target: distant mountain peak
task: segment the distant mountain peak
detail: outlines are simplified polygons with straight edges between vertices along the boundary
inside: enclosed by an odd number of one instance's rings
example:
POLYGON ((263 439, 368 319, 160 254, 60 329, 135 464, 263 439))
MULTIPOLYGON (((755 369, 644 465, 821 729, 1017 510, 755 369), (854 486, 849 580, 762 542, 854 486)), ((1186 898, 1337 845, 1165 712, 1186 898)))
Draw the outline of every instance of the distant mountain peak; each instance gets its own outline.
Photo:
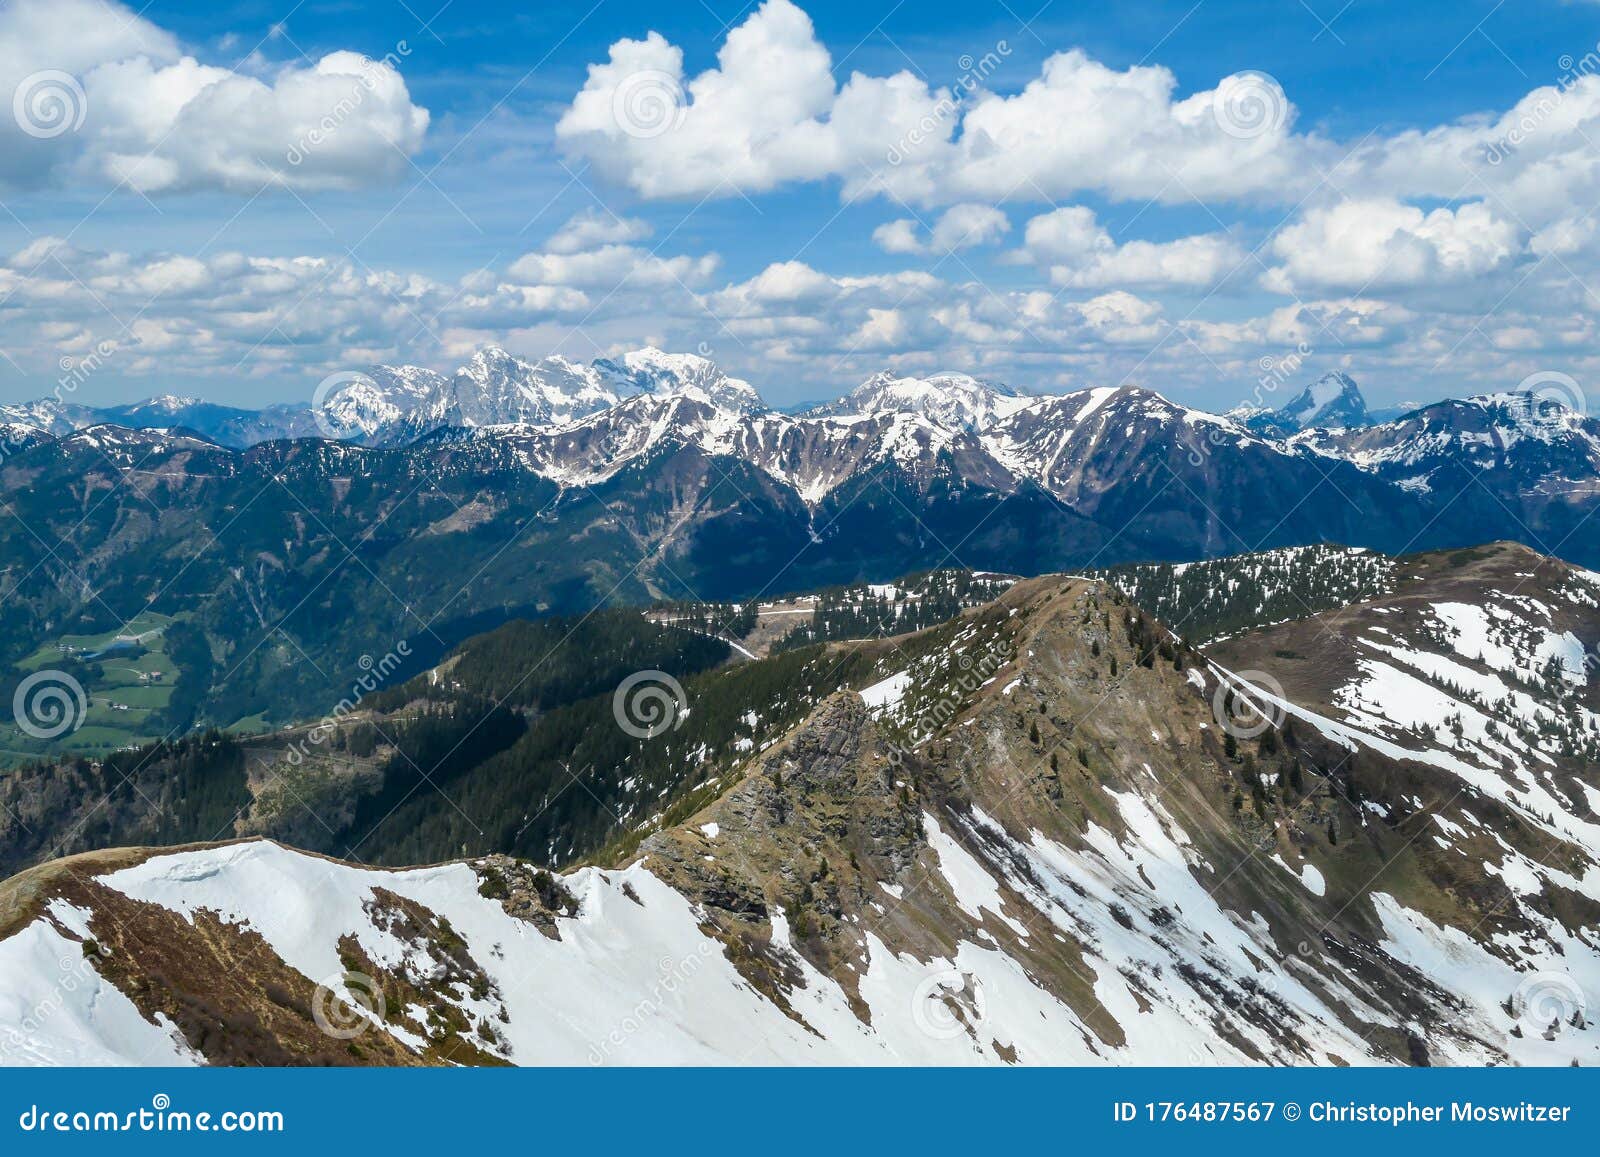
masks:
POLYGON ((1318 378, 1282 407, 1274 409, 1247 402, 1229 411, 1227 416, 1246 425, 1253 431, 1264 436, 1283 438, 1314 428, 1331 429, 1355 428, 1369 426, 1374 421, 1356 381, 1343 371, 1331 371, 1318 378))
POLYGON ((128 409, 138 411, 150 411, 176 413, 185 409, 204 404, 200 398, 172 394, 168 393, 154 396, 136 404, 128 409))
POLYGON ((715 406, 743 413, 757 413, 769 409, 758 391, 747 381, 727 375, 713 360, 699 354, 669 353, 651 345, 608 359, 596 359, 591 368, 625 392, 639 392, 666 395, 682 393, 698 393, 715 406))
POLYGON ((1009 385, 957 371, 941 371, 925 376, 903 375, 891 370, 880 370, 847 395, 809 410, 808 417, 856 417, 900 413, 918 414, 953 430, 980 431, 1025 404, 1028 397, 1009 385))
POLYGON ((1285 422, 1291 422, 1299 429, 1314 427, 1345 427, 1365 425, 1368 419, 1366 402, 1355 380, 1341 371, 1333 371, 1325 374, 1303 390, 1297 397, 1276 412, 1276 417, 1285 422))

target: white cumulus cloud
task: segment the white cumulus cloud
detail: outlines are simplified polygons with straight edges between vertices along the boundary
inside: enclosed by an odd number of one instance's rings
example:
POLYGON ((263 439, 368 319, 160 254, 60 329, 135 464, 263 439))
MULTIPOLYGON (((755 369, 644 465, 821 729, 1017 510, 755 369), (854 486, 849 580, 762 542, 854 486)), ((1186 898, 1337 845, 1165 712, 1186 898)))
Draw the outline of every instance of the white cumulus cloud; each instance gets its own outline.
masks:
POLYGON ((1245 252, 1225 234, 1196 235, 1165 242, 1134 240, 1119 245, 1086 206, 1068 206, 1034 217, 1025 225, 1022 257, 1049 268, 1053 283, 1076 288, 1139 286, 1206 287, 1222 279, 1246 260, 1245 252))
POLYGON ((12 95, 12 116, 0 118, 0 184, 28 187, 67 182, 125 185, 146 194, 207 188, 254 192, 267 185, 310 190, 352 188, 396 178, 422 145, 430 114, 414 104, 397 66, 409 50, 400 45, 393 56, 377 62, 352 51, 332 51, 310 66, 292 64, 258 76, 209 65, 186 53, 175 37, 113 0, 14 0, 0 10, 0 93, 12 95))
POLYGON ((1271 247, 1282 262, 1265 276, 1267 286, 1294 293, 1308 288, 1379 289, 1458 281, 1481 276, 1512 260, 1524 248, 1518 225, 1500 216, 1484 202, 1471 202, 1454 209, 1442 207, 1429 212, 1388 198, 1347 200, 1307 211, 1302 218, 1278 232, 1271 247))
POLYGON ((1326 146, 1291 133, 1295 109, 1275 81, 1251 73, 1246 102, 1223 101, 1214 88, 1179 98, 1175 74, 1157 65, 1114 70, 1077 49, 1054 54, 1044 63, 1040 76, 1015 95, 932 87, 907 71, 879 78, 856 71, 841 87, 833 81, 831 56, 805 13, 788 0, 768 0, 728 33, 713 69, 686 76, 682 51, 657 33, 612 44, 606 61, 590 65, 586 82, 557 123, 561 142, 612 179, 652 198, 761 192, 794 181, 842 178, 847 192, 886 190, 909 202, 929 203, 1065 196, 1090 188, 1115 196, 1183 200, 1192 195, 1253 196, 1303 175, 1306 153, 1326 146))
POLYGON ((879 226, 873 233, 873 240, 886 252, 897 254, 945 254, 998 242, 1010 229, 1010 223, 1005 214, 994 206, 976 203, 964 203, 953 206, 938 217, 923 238, 917 220, 909 218, 898 219, 879 226))

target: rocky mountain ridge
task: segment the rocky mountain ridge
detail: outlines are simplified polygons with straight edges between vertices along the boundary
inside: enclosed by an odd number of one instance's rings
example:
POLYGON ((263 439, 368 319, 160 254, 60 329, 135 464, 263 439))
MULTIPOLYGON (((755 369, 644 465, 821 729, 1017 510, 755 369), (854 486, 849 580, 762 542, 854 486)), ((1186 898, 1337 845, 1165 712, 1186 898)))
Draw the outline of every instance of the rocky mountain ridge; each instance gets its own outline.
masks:
POLYGON ((12 916, 0 931, 0 969, 23 1010, 70 971, 75 982, 42 1023, 22 1025, 0 1005, 8 1056, 26 1063, 755 1063, 1596 1063, 1600 1040, 1585 1014, 1600 982, 1600 866, 1581 833, 1526 806, 1513 784, 1463 791, 1456 770, 1302 704, 1280 710, 1258 684, 1185 645, 1106 584, 1056 576, 1026 581, 942 628, 873 646, 860 691, 822 689, 807 716, 632 843, 559 875, 494 856, 388 872, 309 856, 268 842, 95 853, 37 868, 2 885, 12 916))

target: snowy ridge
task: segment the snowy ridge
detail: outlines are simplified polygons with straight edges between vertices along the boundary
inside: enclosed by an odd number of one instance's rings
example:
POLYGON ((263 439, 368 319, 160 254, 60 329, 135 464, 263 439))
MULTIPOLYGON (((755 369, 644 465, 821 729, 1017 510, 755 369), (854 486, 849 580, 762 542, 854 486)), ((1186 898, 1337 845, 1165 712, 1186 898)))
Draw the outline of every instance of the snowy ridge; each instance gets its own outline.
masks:
POLYGON ((1292 453, 1258 436, 1234 420, 1176 404, 1155 393, 1132 386, 1100 387, 1032 402, 999 421, 982 435, 985 448, 1015 477, 1031 479, 1069 504, 1103 488, 1113 460, 1147 452, 1175 461, 1204 462, 1220 454, 1267 452, 1269 456, 1292 453))
POLYGON ((1049 399, 1013 399, 1016 408, 979 433, 948 425, 916 408, 810 417, 733 411, 696 386, 687 386, 670 394, 631 398, 565 427, 512 426, 484 428, 478 437, 514 446, 525 468, 565 485, 594 484, 665 443, 697 447, 709 455, 738 458, 792 489, 807 504, 816 504, 851 477, 888 462, 926 478, 938 474, 1009 492, 1028 479, 1068 502, 1105 488, 1097 460, 1135 446, 1158 444, 1178 459, 1232 450, 1273 455, 1290 454, 1229 420, 1173 404, 1155 394, 1131 387, 1092 389, 1049 399))
MULTIPOLYGON (((895 952, 870 935, 859 990, 872 1015, 864 1024, 839 986, 785 946, 787 927, 781 913, 773 914, 774 949, 794 968, 797 981, 786 995, 802 1024, 750 986, 727 960, 722 943, 706 936, 691 904, 655 877, 646 862, 618 871, 583 869, 561 879, 581 903, 576 915, 559 919, 559 939, 551 939, 480 894, 480 877, 468 863, 391 873, 332 863, 262 841, 160 856, 101 878, 106 886, 138 902, 160 906, 191 921, 202 911, 259 934, 283 962, 314 984, 342 985, 349 938, 380 968, 429 968, 371 914, 375 887, 408 898, 448 921, 485 970, 490 996, 455 995, 451 1002, 474 1020, 500 1017, 498 1054, 518 1064, 996 1064, 1010 1049, 1038 1064, 1242 1062, 1248 1058, 1213 1031, 1204 994, 1180 984, 1178 1007, 1138 1016, 1137 997, 1117 971, 1134 959, 1129 943, 1109 945, 1100 995, 1132 1031, 1124 1049, 1108 1050, 1073 1011, 1032 982, 1019 964, 980 936, 962 942, 953 957, 923 961, 895 952), (982 1041, 930 1019, 929 1004, 945 986, 959 992, 963 983, 982 995, 982 1041)), ((127 998, 88 969, 42 1032, 26 1034, 6 1056, 13 1064, 200 1063, 171 1024, 146 1022, 127 998)), ((87 913, 59 905, 0 945, 0 970, 11 998, 0 1004, 0 1023, 15 1031, 35 983, 53 979, 59 961, 81 957, 87 913)), ((1064 850, 1045 841, 1021 850, 1049 881, 1090 871, 1106 899, 1119 894, 1121 877, 1147 867, 1173 883, 1188 878, 1181 853, 1152 811, 1126 799, 1149 846, 1129 848, 1106 837, 1092 863, 1070 864, 1064 850)), ((973 917, 1009 919, 991 870, 947 839, 930 816, 940 869, 973 917)), ((1063 882, 1031 898, 1043 913, 1079 934, 1089 919, 1103 935, 1118 927, 1098 905, 1084 904, 1063 882)), ((1215 914, 1204 927, 1254 954, 1265 947, 1205 900, 1191 879, 1183 900, 1215 914)), ((1274 981, 1313 1014, 1328 1015, 1301 984, 1280 971, 1274 981)), ((1346 1058, 1363 1053, 1352 1033, 1333 1030, 1326 1045, 1346 1058)), ((373 1025, 405 1038, 405 1028, 373 1025)), ((1188 952, 1201 952, 1198 930, 1188 952)))
POLYGON ((936 479, 1006 497, 1032 484, 1080 514, 1121 527, 1148 503, 1177 504, 1185 550, 1215 555, 1266 543, 1255 531, 1277 530, 1276 518, 1252 526, 1281 495, 1328 492, 1292 509, 1278 541, 1307 541, 1313 532, 1386 546, 1432 526, 1445 541, 1490 518, 1499 534, 1518 524, 1539 529, 1545 506, 1600 502, 1600 424, 1548 398, 1513 392, 1439 404, 1372 426, 1355 383, 1342 373, 1324 376, 1282 411, 1245 407, 1223 417, 1185 406, 1135 386, 1095 387, 1063 395, 1029 397, 1005 385, 955 372, 919 377, 877 373, 845 397, 795 416, 769 410, 752 384, 728 375, 706 357, 645 348, 585 365, 556 355, 535 362, 487 346, 451 375, 409 365, 334 376, 318 404, 246 412, 172 396, 107 411, 43 401, 0 409, 0 419, 17 426, 10 444, 22 448, 98 423, 190 429, 226 447, 243 448, 264 440, 315 436, 386 448, 481 441, 524 469, 563 485, 593 485, 669 443, 743 461, 813 508, 858 475, 892 463, 926 485, 936 479), (1453 502, 1465 486, 1471 501, 1453 502))
POLYGON ((0 405, 0 420, 8 425, 34 430, 40 433, 56 436, 68 434, 95 421, 92 411, 86 407, 60 402, 52 397, 30 402, 0 405))
POLYGON ((743 413, 758 413, 767 409, 765 402, 749 382, 725 374, 714 362, 700 355, 666 353, 652 346, 623 354, 616 360, 598 359, 590 369, 599 379, 615 383, 617 393, 623 396, 636 392, 667 394, 692 390, 702 394, 715 406, 743 413))
POLYGON ((401 445, 441 428, 472 428, 506 426, 564 427, 641 394, 669 397, 683 394, 740 412, 757 412, 765 407, 750 384, 726 376, 709 360, 692 355, 669 355, 651 348, 585 366, 556 355, 531 363, 498 347, 486 347, 449 377, 416 367, 375 367, 320 403, 337 430, 347 430, 374 444, 401 445), (338 412, 346 395, 359 399, 361 411, 353 421, 338 412))
MULTIPOLYGON (((1563 994, 1563 1018, 1576 1007, 1580 1024, 1600 994, 1600 947, 1582 930, 1575 934, 1545 909, 1549 889, 1571 891, 1600 903, 1600 866, 1586 850, 1600 846, 1600 825, 1563 810, 1569 804, 1549 792, 1497 774, 1443 746, 1417 750, 1396 744, 1358 725, 1373 718, 1354 712, 1355 723, 1335 721, 1214 664, 1213 676, 1239 689, 1277 718, 1291 718, 1310 724, 1326 737, 1354 751, 1364 748, 1396 760, 1415 760, 1461 777, 1466 792, 1485 795, 1519 811, 1527 820, 1582 852, 1586 870, 1576 875, 1556 865, 1554 853, 1536 859, 1506 843, 1463 806, 1451 816, 1435 812, 1432 840, 1441 848, 1472 856, 1465 843, 1486 837, 1498 846, 1499 861, 1486 863, 1485 870, 1507 882, 1512 899, 1509 913, 1534 930, 1489 945, 1457 928, 1438 923, 1379 889, 1371 897, 1387 937, 1380 947, 1461 998, 1450 1019, 1462 1037, 1444 1041, 1450 1063, 1488 1064, 1484 1053, 1465 1045, 1466 1039, 1501 1040, 1515 1063, 1557 1065, 1600 1061, 1600 1042, 1575 1040, 1565 1023, 1537 1033, 1543 1022, 1528 1027, 1514 996, 1529 989, 1531 979, 1563 994)), ((1369 807, 1382 816, 1386 810, 1375 803, 1369 807)))
POLYGON ((918 414, 952 430, 980 431, 1027 404, 1028 398, 1007 385, 961 373, 940 373, 924 377, 908 376, 898 377, 886 370, 871 376, 852 392, 838 399, 807 411, 812 417, 873 416, 888 413, 918 414))
MULTIPOLYGON (((819 502, 845 481, 875 466, 892 463, 913 471, 934 471, 941 457, 958 451, 980 459, 983 451, 973 438, 915 415, 894 413, 876 416, 806 419, 775 413, 743 414, 718 405, 712 396, 696 386, 686 386, 669 394, 636 396, 565 427, 509 426, 487 428, 476 435, 488 443, 511 448, 524 468, 565 486, 595 485, 666 447, 694 447, 710 456, 742 460, 793 491, 807 504, 819 502)), ((991 464, 979 476, 1002 474, 991 464)))
POLYGON ((1435 473, 1463 469, 1515 472, 1529 488, 1552 488, 1559 492, 1575 481, 1591 484, 1600 470, 1600 423, 1554 399, 1509 392, 1440 402, 1389 422, 1357 430, 1308 430, 1289 439, 1289 445, 1341 461, 1423 492, 1433 488, 1435 473))

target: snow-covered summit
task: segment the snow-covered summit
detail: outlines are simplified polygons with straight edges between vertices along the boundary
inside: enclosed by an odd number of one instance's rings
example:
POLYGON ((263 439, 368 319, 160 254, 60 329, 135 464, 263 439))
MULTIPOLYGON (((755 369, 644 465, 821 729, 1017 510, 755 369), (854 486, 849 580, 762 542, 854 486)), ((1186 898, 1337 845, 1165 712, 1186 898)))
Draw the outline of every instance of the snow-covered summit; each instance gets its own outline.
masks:
POLYGON ((758 392, 749 382, 727 375, 712 360, 696 354, 671 354, 652 346, 622 354, 616 359, 597 359, 591 368, 601 379, 615 384, 619 393, 673 394, 688 391, 699 391, 715 406, 743 413, 758 413, 768 408, 758 392))
POLYGON ((416 366, 371 366, 316 402, 331 430, 377 444, 402 445, 442 427, 563 427, 643 394, 666 396, 684 394, 737 413, 757 413, 767 408, 750 383, 729 376, 708 359, 697 355, 669 354, 651 347, 585 365, 556 354, 532 362, 493 344, 478 351, 450 376, 416 366))
POLYGON ((90 408, 63 402, 53 397, 0 406, 0 422, 33 429, 42 433, 57 436, 66 435, 92 422, 93 416, 90 408))
POLYGON ((1600 470, 1600 424, 1559 397, 1523 391, 1508 391, 1434 403, 1394 420, 1363 429, 1339 430, 1307 430, 1290 441, 1324 456, 1343 458, 1365 471, 1393 476, 1411 486, 1431 486, 1434 474, 1443 470, 1447 479, 1465 464, 1475 471, 1491 470, 1515 481, 1525 494, 1535 489, 1568 490, 1574 482, 1591 478, 1600 470))
POLYGON ((197 397, 168 394, 162 394, 134 404, 125 408, 129 414, 158 414, 177 415, 205 403, 197 397))
POLYGON ((868 378, 849 394, 808 411, 808 416, 866 416, 893 413, 919 414, 951 429, 982 430, 1027 404, 1028 398, 1008 385, 958 372, 943 372, 926 377, 898 376, 889 371, 881 371, 868 378))
POLYGON ((1279 411, 1278 416, 1286 422, 1293 422, 1298 428, 1321 427, 1349 427, 1367 424, 1367 409, 1365 400, 1356 383, 1349 375, 1336 371, 1325 374, 1279 411))

